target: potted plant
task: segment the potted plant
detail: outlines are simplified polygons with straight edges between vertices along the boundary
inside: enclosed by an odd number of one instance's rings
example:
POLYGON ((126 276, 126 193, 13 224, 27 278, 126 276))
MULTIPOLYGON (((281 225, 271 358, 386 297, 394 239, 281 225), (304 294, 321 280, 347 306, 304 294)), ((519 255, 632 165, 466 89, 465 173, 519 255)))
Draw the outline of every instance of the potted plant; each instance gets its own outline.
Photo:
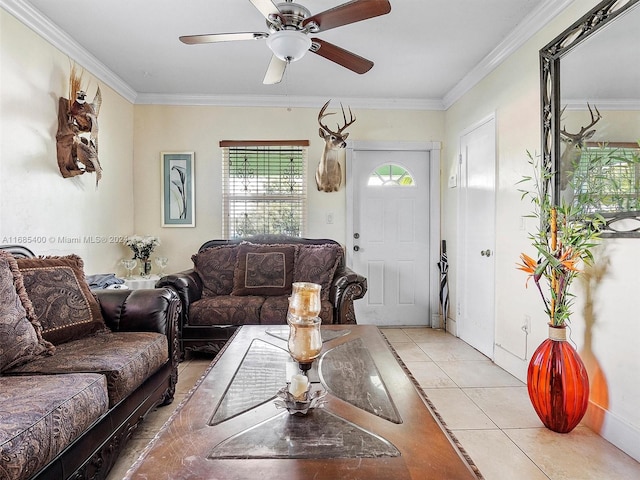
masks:
POLYGON ((518 268, 528 274, 527 283, 532 279, 540 294, 549 322, 549 338, 542 343, 533 354, 528 367, 527 384, 529 395, 535 410, 545 426, 556 432, 565 433, 570 431, 582 420, 588 404, 589 386, 586 369, 577 352, 566 339, 566 327, 570 320, 572 303, 574 298, 570 288, 574 280, 580 275, 583 265, 592 263, 594 259, 592 251, 596 244, 605 219, 597 213, 591 213, 581 204, 583 197, 577 195, 572 204, 555 205, 549 188, 554 173, 538 163, 528 154, 530 165, 538 175, 523 178, 521 182, 533 182, 534 190, 522 190, 522 199, 529 198, 534 206, 533 217, 539 220, 537 230, 529 236, 535 251, 533 257, 522 252, 518 268))

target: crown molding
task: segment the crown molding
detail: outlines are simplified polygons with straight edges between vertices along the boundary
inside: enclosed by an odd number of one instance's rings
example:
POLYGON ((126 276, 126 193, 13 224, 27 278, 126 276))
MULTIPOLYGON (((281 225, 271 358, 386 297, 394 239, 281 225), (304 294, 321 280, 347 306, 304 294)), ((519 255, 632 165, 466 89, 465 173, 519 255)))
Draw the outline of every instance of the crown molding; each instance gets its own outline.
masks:
MULTIPOLYGON (((270 107, 316 107, 325 102, 317 97, 285 97, 284 102, 282 96, 223 95, 195 95, 139 93, 95 57, 77 42, 24 0, 0 0, 0 6, 32 30, 83 67, 130 102, 136 104, 151 104, 209 106, 270 107)), ((348 98, 342 101, 356 108, 373 109, 424 110, 446 110, 496 68, 574 0, 545 0, 538 8, 523 20, 520 25, 453 88, 441 99, 348 98)))
MULTIPOLYGON (((326 97, 304 96, 281 96, 275 95, 269 96, 247 95, 206 95, 166 94, 153 94, 139 93, 134 103, 142 105, 170 105, 203 106, 259 107, 302 108, 306 107, 316 108, 326 102, 326 97)), ((376 98, 344 97, 339 100, 344 104, 348 104, 352 107, 364 109, 407 110, 444 110, 441 100, 376 98)))
POLYGON ((594 98, 588 99, 563 99, 562 103, 567 111, 585 111, 588 109, 587 105, 596 106, 598 110, 607 111, 636 111, 640 110, 640 100, 636 99, 618 99, 604 98, 600 99, 594 98))
POLYGON ((547 24, 571 4, 575 0, 546 0, 532 12, 495 48, 473 69, 442 98, 445 111, 500 65, 505 60, 522 46, 547 24))
POLYGON ((0 6, 33 31, 76 62, 105 84, 112 88, 127 100, 134 104, 137 95, 136 91, 77 42, 24 0, 0 0, 0 6))

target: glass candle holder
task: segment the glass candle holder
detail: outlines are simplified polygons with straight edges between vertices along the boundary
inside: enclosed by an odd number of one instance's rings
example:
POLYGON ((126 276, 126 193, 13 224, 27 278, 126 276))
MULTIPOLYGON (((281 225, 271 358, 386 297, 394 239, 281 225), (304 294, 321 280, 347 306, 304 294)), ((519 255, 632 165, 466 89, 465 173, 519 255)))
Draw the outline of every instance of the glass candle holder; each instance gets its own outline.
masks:
POLYGON ((321 319, 318 317, 301 317, 293 315, 289 313, 286 318, 290 328, 288 340, 288 349, 293 359, 298 362, 301 370, 305 371, 309 369, 315 358, 319 356, 322 349, 322 340, 320 331, 321 319))
POLYGON ((289 300, 289 313, 298 317, 316 317, 319 315, 321 308, 321 299, 320 295, 321 289, 321 285, 308 282, 296 282, 292 284, 292 294, 289 300))

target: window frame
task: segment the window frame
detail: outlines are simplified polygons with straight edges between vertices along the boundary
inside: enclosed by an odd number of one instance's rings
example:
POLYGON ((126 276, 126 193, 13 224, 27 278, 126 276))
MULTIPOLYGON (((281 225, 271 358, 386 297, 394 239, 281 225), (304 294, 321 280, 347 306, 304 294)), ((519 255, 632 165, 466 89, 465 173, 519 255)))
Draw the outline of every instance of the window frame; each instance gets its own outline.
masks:
POLYGON ((261 234, 281 234, 304 237, 307 230, 307 216, 308 194, 307 182, 309 140, 288 140, 248 141, 224 140, 219 143, 222 150, 222 212, 223 216, 222 233, 223 237, 229 239, 261 234), (253 194, 239 194, 237 188, 232 187, 232 159, 245 155, 245 162, 248 154, 255 156, 251 159, 267 175, 253 175, 251 182, 245 182, 245 187, 254 188, 253 194), (271 228, 274 224, 271 214, 278 213, 278 207, 270 208, 277 204, 284 205, 285 209, 292 205, 299 227, 295 230, 284 231, 271 228), (233 203, 236 203, 245 209, 244 215, 248 219, 255 215, 262 215, 259 229, 241 231, 238 227, 238 222, 232 221, 233 203), (294 178, 282 167, 287 156, 282 150, 300 149, 295 153, 296 169, 300 174, 294 178), (291 195, 282 192, 282 186, 291 181, 291 195), (278 192, 273 194, 268 193, 269 185, 274 185, 274 180, 278 192), (269 153, 273 154, 275 160, 272 164, 268 163, 269 153), (254 210, 250 215, 246 210, 254 210), (262 214, 256 211, 262 209, 262 214))

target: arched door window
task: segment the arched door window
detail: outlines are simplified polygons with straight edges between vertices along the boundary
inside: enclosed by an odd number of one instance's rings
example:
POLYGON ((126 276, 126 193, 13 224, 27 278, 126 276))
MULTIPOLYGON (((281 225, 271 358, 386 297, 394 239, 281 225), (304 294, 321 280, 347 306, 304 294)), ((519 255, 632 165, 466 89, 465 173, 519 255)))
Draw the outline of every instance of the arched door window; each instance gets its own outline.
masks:
POLYGON ((368 186, 388 186, 411 187, 415 187, 415 182, 413 176, 405 169, 399 165, 391 164, 386 164, 377 168, 369 175, 368 186))

